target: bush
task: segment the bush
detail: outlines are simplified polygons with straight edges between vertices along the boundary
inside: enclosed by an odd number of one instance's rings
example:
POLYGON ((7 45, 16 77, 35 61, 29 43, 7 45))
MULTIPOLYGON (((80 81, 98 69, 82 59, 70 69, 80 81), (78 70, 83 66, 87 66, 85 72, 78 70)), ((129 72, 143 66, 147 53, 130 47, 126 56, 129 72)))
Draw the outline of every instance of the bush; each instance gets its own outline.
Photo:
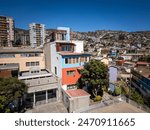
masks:
POLYGON ((114 94, 117 96, 121 94, 121 88, 120 87, 116 87, 114 91, 114 94))
POLYGON ((96 102, 97 101, 101 101, 102 99, 103 98, 99 95, 95 97, 94 101, 96 102))

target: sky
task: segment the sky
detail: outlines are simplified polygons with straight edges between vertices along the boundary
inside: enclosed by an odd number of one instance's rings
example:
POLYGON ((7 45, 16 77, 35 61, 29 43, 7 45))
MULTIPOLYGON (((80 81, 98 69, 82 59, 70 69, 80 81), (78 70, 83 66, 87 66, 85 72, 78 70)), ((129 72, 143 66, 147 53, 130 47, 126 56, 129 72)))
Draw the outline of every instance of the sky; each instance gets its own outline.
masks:
POLYGON ((65 27, 69 27, 73 30, 83 32, 99 30, 115 30, 130 31, 128 32, 135 31, 139 31, 150 30, 150 0, 0 0, 0 15, 13 17, 15 21, 15 27, 19 28, 28 29, 29 23, 41 23, 46 25, 46 28, 56 28, 61 26, 65 27))

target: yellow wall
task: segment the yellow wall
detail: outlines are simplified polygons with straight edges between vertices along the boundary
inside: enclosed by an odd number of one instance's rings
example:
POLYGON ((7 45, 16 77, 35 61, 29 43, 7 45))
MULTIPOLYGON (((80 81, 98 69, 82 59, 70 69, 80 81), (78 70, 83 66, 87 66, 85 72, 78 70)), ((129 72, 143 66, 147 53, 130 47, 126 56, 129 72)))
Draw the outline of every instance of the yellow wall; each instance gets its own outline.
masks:
POLYGON ((107 59, 102 59, 101 62, 102 62, 106 65, 110 64, 109 63, 109 60, 107 59))
POLYGON ((19 54, 15 54, 15 57, 13 58, 0 58, 0 64, 14 63, 18 63, 19 65, 19 71, 28 71, 29 70, 31 66, 27 67, 26 66, 26 62, 34 62, 39 61, 39 66, 36 67, 39 67, 41 69, 45 69, 45 60, 43 52, 40 56, 36 57, 21 57, 21 55, 19 54))

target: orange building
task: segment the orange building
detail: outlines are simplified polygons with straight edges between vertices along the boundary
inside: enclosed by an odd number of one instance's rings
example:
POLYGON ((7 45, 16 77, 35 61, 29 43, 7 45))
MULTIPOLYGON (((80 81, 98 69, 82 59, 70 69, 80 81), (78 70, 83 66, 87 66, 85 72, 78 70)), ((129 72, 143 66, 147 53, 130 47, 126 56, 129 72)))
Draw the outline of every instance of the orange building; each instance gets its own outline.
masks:
POLYGON ((62 71, 62 78, 63 76, 62 81, 62 85, 66 84, 67 85, 71 85, 76 84, 78 80, 80 77, 80 75, 78 71, 78 67, 74 68, 63 68, 62 71))

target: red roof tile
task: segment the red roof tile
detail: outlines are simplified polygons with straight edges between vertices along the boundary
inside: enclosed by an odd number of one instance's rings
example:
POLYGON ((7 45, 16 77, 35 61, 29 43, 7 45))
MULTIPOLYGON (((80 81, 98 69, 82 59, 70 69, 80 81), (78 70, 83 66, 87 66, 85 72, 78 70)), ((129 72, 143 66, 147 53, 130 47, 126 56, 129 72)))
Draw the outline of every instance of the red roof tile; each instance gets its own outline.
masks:
POLYGON ((136 64, 140 65, 144 64, 142 65, 146 65, 150 64, 149 62, 137 62, 136 64))
POLYGON ((66 90, 65 92, 71 97, 77 97, 86 96, 90 96, 90 94, 85 91, 81 89, 78 89, 74 90, 66 90))

